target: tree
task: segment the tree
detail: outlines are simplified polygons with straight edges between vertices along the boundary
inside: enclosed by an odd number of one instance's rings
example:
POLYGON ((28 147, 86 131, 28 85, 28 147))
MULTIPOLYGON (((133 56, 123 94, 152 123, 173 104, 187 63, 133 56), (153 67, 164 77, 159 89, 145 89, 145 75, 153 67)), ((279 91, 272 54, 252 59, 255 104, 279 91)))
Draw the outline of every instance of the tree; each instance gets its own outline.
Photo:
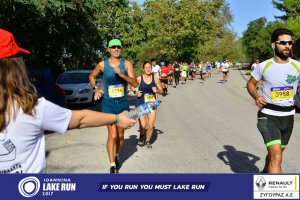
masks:
POLYGON ((14 33, 17 39, 21 41, 20 44, 31 51, 32 55, 29 61, 30 65, 35 65, 51 67, 58 73, 67 69, 86 68, 92 68, 95 63, 97 47, 98 32, 94 23, 92 12, 93 5, 99 1, 83 1, 75 0, 71 1, 45 0, 4 0, 0 8, 0 26, 14 33))
POLYGON ((286 27, 291 30, 292 30, 296 39, 296 42, 293 48, 295 55, 296 59, 300 57, 300 46, 299 48, 300 40, 300 1, 298 0, 272 0, 273 3, 276 8, 285 13, 285 15, 281 16, 277 16, 277 18, 281 19, 286 22, 286 27))

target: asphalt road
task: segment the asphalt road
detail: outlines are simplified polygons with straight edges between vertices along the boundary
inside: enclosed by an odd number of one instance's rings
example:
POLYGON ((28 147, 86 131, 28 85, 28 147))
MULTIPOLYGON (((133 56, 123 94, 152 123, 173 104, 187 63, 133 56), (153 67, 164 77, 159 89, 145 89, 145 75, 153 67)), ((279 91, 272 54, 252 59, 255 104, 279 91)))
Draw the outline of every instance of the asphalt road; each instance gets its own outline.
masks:
MULTIPOLYGON (((231 70, 229 76, 229 81, 225 84, 220 83, 221 74, 214 74, 204 83, 198 79, 182 84, 176 88, 170 88, 167 96, 159 98, 162 102, 158 110, 154 133, 152 138, 153 148, 140 147, 136 145, 139 134, 138 125, 126 131, 124 145, 120 154, 121 168, 119 173, 252 173, 259 172, 263 168, 266 151, 262 138, 256 127, 256 118, 257 108, 249 95, 245 87, 248 78, 244 75, 245 71, 231 70)), ((107 127, 68 130, 66 135, 52 134, 46 134, 47 173, 109 173, 108 158, 106 151, 107 127)), ((294 131, 289 144, 284 153, 283 162, 283 171, 289 173, 300 172, 300 147, 297 143, 299 139, 300 123, 300 115, 296 113, 294 131)))

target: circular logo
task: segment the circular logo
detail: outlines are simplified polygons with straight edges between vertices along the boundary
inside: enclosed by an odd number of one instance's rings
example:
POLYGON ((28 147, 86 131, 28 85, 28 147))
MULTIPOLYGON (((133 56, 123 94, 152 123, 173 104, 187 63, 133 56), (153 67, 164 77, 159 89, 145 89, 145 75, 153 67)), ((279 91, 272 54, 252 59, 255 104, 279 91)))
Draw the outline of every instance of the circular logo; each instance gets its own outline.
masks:
POLYGON ((19 183, 18 186, 18 187, 20 194, 25 197, 32 197, 36 195, 39 191, 40 187, 40 183, 39 179, 33 176, 22 179, 19 183))

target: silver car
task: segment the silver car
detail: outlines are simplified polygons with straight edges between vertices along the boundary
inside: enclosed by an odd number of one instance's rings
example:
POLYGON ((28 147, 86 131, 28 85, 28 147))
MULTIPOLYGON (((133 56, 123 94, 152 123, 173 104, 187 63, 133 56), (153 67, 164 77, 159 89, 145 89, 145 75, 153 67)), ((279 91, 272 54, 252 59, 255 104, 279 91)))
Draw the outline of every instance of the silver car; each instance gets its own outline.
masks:
MULTIPOLYGON (((92 70, 73 70, 71 71, 67 71, 60 75, 58 79, 57 78, 57 83, 65 92, 66 96, 67 104, 81 104, 92 103, 93 101, 93 90, 89 82, 89 74, 90 74, 92 70)), ((103 86, 103 83, 101 77, 97 77, 96 80, 97 86, 100 90, 103 86)))

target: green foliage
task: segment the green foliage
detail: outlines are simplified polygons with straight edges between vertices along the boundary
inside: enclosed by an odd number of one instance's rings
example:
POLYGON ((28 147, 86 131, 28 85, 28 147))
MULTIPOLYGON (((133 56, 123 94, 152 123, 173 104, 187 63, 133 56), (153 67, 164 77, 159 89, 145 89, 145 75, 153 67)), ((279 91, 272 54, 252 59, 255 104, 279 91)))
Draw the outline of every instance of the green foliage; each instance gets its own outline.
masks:
POLYGON ((242 38, 242 42, 244 50, 247 56, 247 61, 251 63, 256 59, 264 60, 268 59, 274 55, 273 51, 271 48, 271 35, 274 30, 281 27, 285 27, 285 24, 279 21, 269 22, 267 22, 266 18, 263 17, 252 21, 248 24, 248 27, 244 33, 242 38))
MULTIPOLYGON (((273 0, 272 2, 276 8, 285 13, 283 16, 275 16, 283 21, 266 22, 268 21, 264 18, 260 18, 253 21, 249 23, 247 29, 243 35, 242 39, 244 50, 246 53, 249 62, 253 62, 254 59, 258 59, 263 60, 267 59, 274 54, 270 47, 271 43, 270 39, 273 31, 278 28, 288 28, 294 32, 294 38, 298 39, 300 35, 300 16, 299 18, 300 10, 300 0, 273 0)), ((300 43, 299 38, 297 43, 293 46, 295 58, 300 58, 300 48, 298 44, 300 43)))
POLYGON ((227 3, 223 0, 146 0, 143 6, 127 0, 23 0, 2 0, 0 8, 0 27, 11 31, 15 36, 20 46, 30 50, 32 54, 29 58, 29 64, 34 65, 45 66, 53 68, 57 74, 63 71, 73 69, 84 69, 93 68, 100 59, 108 57, 107 42, 113 38, 119 38, 123 44, 123 57, 131 60, 136 67, 136 73, 140 72, 142 63, 153 58, 167 62, 176 60, 189 62, 203 60, 243 59, 243 53, 240 42, 236 41, 234 34, 228 27, 232 19, 231 12, 227 3))

